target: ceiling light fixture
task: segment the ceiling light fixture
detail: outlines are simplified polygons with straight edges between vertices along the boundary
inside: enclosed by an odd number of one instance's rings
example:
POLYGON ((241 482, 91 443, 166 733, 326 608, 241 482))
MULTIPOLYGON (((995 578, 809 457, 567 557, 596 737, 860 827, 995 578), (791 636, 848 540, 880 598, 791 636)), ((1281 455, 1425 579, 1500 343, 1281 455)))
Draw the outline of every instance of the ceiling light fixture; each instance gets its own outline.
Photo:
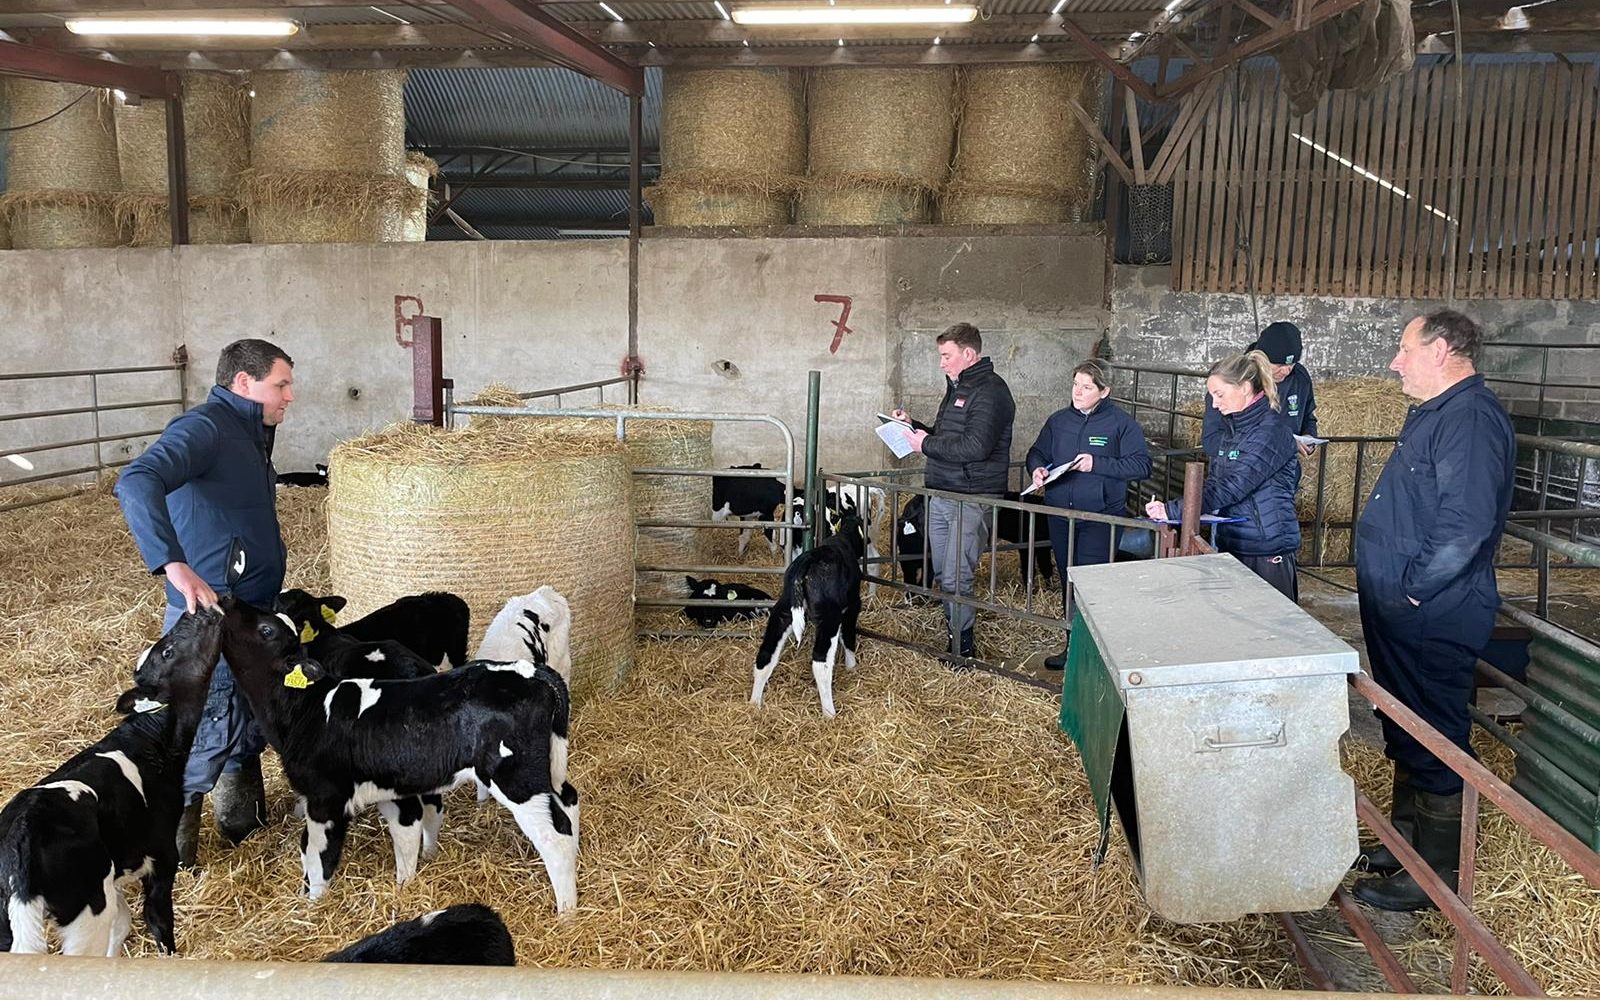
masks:
POLYGON ((975 4, 947 4, 922 6, 861 4, 831 5, 800 5, 737 7, 732 11, 732 21, 744 25, 887 24, 947 24, 972 22, 979 12, 975 4))
POLYGON ((939 45, 942 43, 942 39, 940 36, 936 36, 933 40, 933 45, 939 45))
POLYGON ((1030 39, 1030 43, 1036 43, 1039 41, 1040 35, 1035 32, 1030 39))
POLYGON ((1059 15, 1066 5, 1067 0, 1058 0, 1051 9, 1051 15, 1059 15))
POLYGON ((379 7, 373 5, 369 5, 369 9, 392 19, 400 24, 409 26, 411 22, 379 7))
POLYGON ((71 33, 81 35, 128 35, 143 36, 166 35, 256 37, 287 37, 298 33, 299 23, 286 19, 241 18, 126 18, 91 17, 68 19, 65 26, 71 33))
POLYGON ((714 6, 721 17, 725 20, 729 20, 730 18, 728 12, 720 0, 713 0, 714 6))
POLYGON ((599 7, 615 20, 619 22, 624 21, 623 17, 602 0, 598 4, 599 7))

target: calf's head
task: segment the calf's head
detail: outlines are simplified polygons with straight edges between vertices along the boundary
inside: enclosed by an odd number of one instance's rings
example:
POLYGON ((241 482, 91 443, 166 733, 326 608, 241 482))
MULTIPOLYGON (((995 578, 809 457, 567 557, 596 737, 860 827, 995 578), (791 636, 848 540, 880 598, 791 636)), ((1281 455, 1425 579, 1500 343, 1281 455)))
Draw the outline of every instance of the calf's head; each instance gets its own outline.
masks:
POLYGON ((223 610, 222 648, 234 673, 246 684, 259 680, 294 688, 302 688, 327 676, 323 667, 305 654, 299 635, 300 626, 285 613, 268 612, 227 596, 220 602, 223 610))
POLYGON ((299 635, 302 642, 309 643, 326 628, 335 624, 336 614, 346 606, 346 600, 343 596, 332 595, 317 597, 303 590, 290 588, 281 592, 275 600, 274 610, 288 615, 299 629, 299 635))
POLYGON ((139 656, 134 675, 134 687, 119 696, 116 708, 123 713, 154 708, 187 694, 203 697, 219 655, 222 632, 223 616, 217 609, 202 609, 182 615, 167 633, 139 656))

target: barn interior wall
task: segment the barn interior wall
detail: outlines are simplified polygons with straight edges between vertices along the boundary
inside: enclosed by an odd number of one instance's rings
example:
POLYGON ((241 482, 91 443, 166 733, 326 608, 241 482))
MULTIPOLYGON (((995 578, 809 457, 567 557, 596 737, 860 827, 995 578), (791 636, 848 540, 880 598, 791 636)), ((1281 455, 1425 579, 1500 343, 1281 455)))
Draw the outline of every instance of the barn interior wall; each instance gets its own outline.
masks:
MULTIPOLYGON (((1109 338, 1115 358, 1199 368, 1249 344, 1257 329, 1250 296, 1241 294, 1173 292, 1169 267, 1120 265, 1114 268, 1109 338)), ((1303 332, 1305 364, 1319 377, 1383 374, 1394 354, 1403 327, 1411 318, 1444 307, 1443 301, 1263 295, 1255 302, 1261 325, 1280 319, 1295 322, 1303 332)), ((1477 320, 1488 339, 1524 343, 1600 343, 1600 300, 1479 299, 1458 301, 1455 307, 1477 320)), ((1593 389, 1553 389, 1546 392, 1545 414, 1571 421, 1600 421, 1600 350, 1552 352, 1549 381, 1588 382, 1593 389)), ((1494 352, 1485 356, 1484 368, 1537 380, 1540 375, 1540 351, 1494 352)), ((1500 384, 1494 386, 1515 412, 1533 413, 1537 389, 1500 384)))
MULTIPOLYGON (((279 469, 307 469, 337 441, 409 416, 411 401, 411 351, 397 342, 395 296, 412 296, 443 321, 446 367, 461 400, 491 380, 531 389, 616 375, 628 348, 626 243, 610 241, 201 246, 167 249, 14 251, 0 255, 0 371, 21 372, 162 364, 180 343, 189 350, 188 401, 208 391, 218 349, 247 335, 274 339, 296 358, 297 401, 276 447, 279 469)), ((1044 416, 1065 402, 1065 374, 1105 330, 1103 255, 1099 238, 1064 227, 1058 233, 954 237, 772 238, 724 239, 653 237, 641 244, 639 348, 646 370, 640 401, 670 408, 774 413, 787 423, 803 448, 807 370, 823 371, 822 460, 831 469, 879 468, 893 463, 872 432, 874 412, 899 403, 930 420, 942 389, 933 339, 950 322, 973 321, 1018 398, 1016 454, 1023 453, 1044 416), (848 333, 835 328, 842 306, 815 296, 849 296, 848 333)), ((82 379, 4 384, 0 412, 87 406, 90 386, 82 379)), ((70 416, 0 424, 0 448, 92 436, 90 417, 70 416)), ((725 428, 715 438, 718 462, 774 460, 776 435, 747 428, 725 428)), ((173 396, 173 376, 166 374, 101 379, 102 403, 173 396)), ((177 408, 105 413, 100 433, 157 429, 177 408)), ((33 455, 39 471, 92 462, 91 449, 33 455)), ((109 461, 139 453, 147 437, 105 446, 109 461)), ((19 475, 8 464, 0 481, 19 475)))

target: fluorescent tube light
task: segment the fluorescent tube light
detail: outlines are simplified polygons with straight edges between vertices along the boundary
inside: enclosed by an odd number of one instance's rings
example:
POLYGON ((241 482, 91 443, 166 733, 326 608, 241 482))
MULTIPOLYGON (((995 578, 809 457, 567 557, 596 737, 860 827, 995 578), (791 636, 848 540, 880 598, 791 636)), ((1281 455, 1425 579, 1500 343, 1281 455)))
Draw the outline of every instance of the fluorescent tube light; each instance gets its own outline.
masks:
POLYGON ((559 235, 566 236, 611 237, 628 236, 629 229, 577 228, 561 228, 557 230, 559 235))
POLYGON ((732 20, 736 23, 746 25, 880 24, 947 24, 972 22, 977 16, 977 6, 970 4, 953 4, 932 6, 844 5, 826 6, 775 6, 735 7, 732 12, 732 20))
POLYGON ((728 12, 720 0, 713 0, 714 6, 718 13, 724 20, 728 20, 729 18, 728 12))
POLYGON ((71 33, 82 35, 126 35, 145 36, 164 35, 262 37, 287 37, 299 32, 298 22, 284 19, 240 18, 123 18, 91 17, 68 19, 65 25, 71 33))
POLYGON ((599 2, 598 6, 616 21, 621 22, 625 19, 620 15, 605 2, 599 2))

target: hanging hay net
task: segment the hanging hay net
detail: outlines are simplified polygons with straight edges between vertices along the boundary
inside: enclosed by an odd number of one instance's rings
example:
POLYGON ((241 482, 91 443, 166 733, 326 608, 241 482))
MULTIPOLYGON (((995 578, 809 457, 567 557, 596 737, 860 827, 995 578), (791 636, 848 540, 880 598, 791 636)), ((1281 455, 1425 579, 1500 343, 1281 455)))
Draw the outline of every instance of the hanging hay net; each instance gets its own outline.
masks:
POLYGON ((13 247, 20 249, 50 249, 115 246, 122 242, 113 211, 114 200, 121 188, 114 119, 108 92, 76 85, 17 78, 9 81, 7 95, 13 127, 26 126, 10 133, 7 191, 0 199, 0 210, 8 219, 13 247))
POLYGON ((1069 102, 1075 101, 1093 116, 1101 115, 1105 98, 1106 74, 1092 63, 962 67, 957 79, 959 117, 952 171, 941 197, 941 220, 954 224, 1080 221, 1089 216, 1095 194, 1097 149, 1070 111, 1069 102))
POLYGON ((776 225, 787 224, 790 198, 804 178, 806 123, 801 73, 788 68, 665 71, 661 141, 662 169, 660 182, 649 191, 649 199, 657 225, 699 226, 776 225))
POLYGON ((251 168, 242 175, 241 195, 249 214, 252 243, 389 242, 403 239, 406 216, 425 210, 426 196, 405 177, 403 71, 274 71, 254 73, 251 80, 255 95, 251 102, 251 168))
POLYGON ((1368 94, 1411 69, 1415 61, 1415 34, 1410 0, 1361 0, 1360 4, 1296 34, 1271 51, 1278 64, 1292 112, 1297 116, 1313 111, 1328 90, 1352 90, 1368 94))
POLYGON ((427 155, 414 151, 407 151, 405 158, 405 177, 408 182, 422 193, 422 199, 406 207, 402 227, 402 240, 406 242, 424 242, 426 238, 430 202, 429 197, 430 181, 439 174, 439 165, 427 155))
POLYGON ((921 222, 928 220, 929 194, 944 184, 948 173, 955 118, 954 72, 945 68, 824 68, 813 71, 809 79, 809 132, 807 181, 801 198, 800 218, 808 225, 851 224, 864 216, 877 223, 921 222), (882 194, 866 194, 851 200, 835 194, 849 189, 892 190, 905 196, 892 199, 882 194), (829 207, 848 214, 835 217, 828 215, 829 207))
POLYGON ((550 584, 569 600, 572 614, 573 701, 611 687, 625 676, 633 660, 633 554, 629 472, 621 445, 614 440, 536 429, 520 419, 476 420, 462 432, 402 424, 337 445, 331 454, 328 526, 333 590, 349 600, 348 615, 358 617, 405 595, 439 589, 459 594, 471 607, 473 647, 507 599, 550 584))
MULTIPOLYGON (((653 419, 626 422, 624 444, 628 469, 662 468, 703 469, 713 468, 712 425, 709 421, 653 419)), ((636 520, 707 520, 711 511, 711 480, 707 476, 633 476, 633 515, 636 520)), ((694 528, 640 527, 635 530, 635 560, 638 565, 698 565, 707 561, 708 551, 702 540, 704 533, 694 528)), ((518 417, 540 430, 549 430, 565 436, 615 441, 615 420, 575 417, 518 417)), ((638 597, 680 596, 683 585, 682 574, 639 573, 636 582, 638 597)), ((627 407, 608 404, 597 407, 622 413, 646 411, 667 412, 663 407, 627 407)), ((514 403, 494 403, 488 405, 524 405, 519 399, 514 403)))
MULTIPOLYGON (((190 205, 190 243, 247 243, 248 233, 243 206, 238 197, 239 174, 249 166, 249 89, 241 78, 223 73, 183 73, 186 166, 190 205)), ((163 246, 171 243, 168 207, 168 176, 165 102, 148 99, 137 105, 119 102, 116 107, 118 157, 124 190, 113 205, 119 221, 134 246, 163 246)))

